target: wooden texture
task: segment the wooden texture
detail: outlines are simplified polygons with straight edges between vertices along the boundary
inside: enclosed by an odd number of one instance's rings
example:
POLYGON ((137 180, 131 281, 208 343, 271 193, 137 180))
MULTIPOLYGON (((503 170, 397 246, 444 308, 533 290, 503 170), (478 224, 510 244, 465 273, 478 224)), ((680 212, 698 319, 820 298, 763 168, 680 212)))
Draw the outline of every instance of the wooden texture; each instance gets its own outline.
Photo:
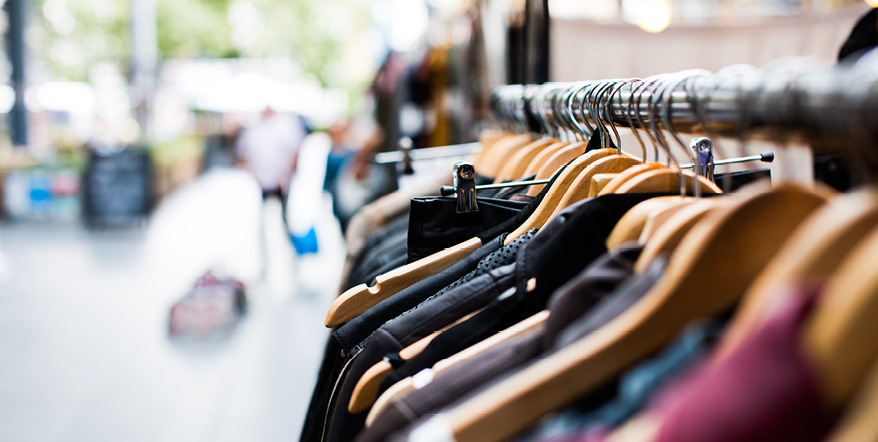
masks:
MULTIPOLYGON (((543 329, 549 315, 549 311, 542 311, 484 340, 469 347, 446 359, 437 362, 432 369, 434 378, 442 375, 455 366, 469 359, 474 358, 513 339, 518 339, 543 329)), ((379 397, 372 408, 367 419, 367 424, 373 421, 383 412, 394 398, 403 396, 416 388, 412 378, 406 378, 395 384, 379 397)))
POLYGON ((810 317, 803 332, 803 349, 813 368, 824 397, 830 407, 837 409, 847 402, 876 359, 878 351, 878 276, 875 265, 878 260, 878 228, 870 233, 854 247, 830 279, 821 295, 819 307, 810 317))
POLYGON ((526 177, 537 174, 540 168, 555 154, 570 144, 567 142, 556 142, 543 149, 530 161, 521 177, 526 177))
POLYGON ((569 187, 565 193, 549 219, 557 217, 562 210, 583 199, 588 197, 590 187, 592 179, 596 174, 611 173, 618 173, 641 163, 640 159, 634 157, 627 154, 621 155, 611 155, 595 161, 581 172, 569 187))
POLYGON ((596 197, 600 191, 616 177, 619 173, 602 173, 600 174, 595 174, 592 178, 592 182, 590 188, 588 197, 591 198, 596 197))
POLYGON ((579 174, 593 162, 602 158, 616 153, 616 149, 598 149, 587 153, 578 157, 566 167, 547 192, 542 201, 528 219, 514 231, 507 236, 505 244, 509 244, 513 240, 517 238, 533 228, 540 228, 543 226, 557 206, 566 191, 579 174))
POLYGON ((621 172, 612 180, 604 186, 598 194, 601 195, 615 193, 619 187, 627 181, 636 176, 651 170, 666 168, 666 166, 660 163, 653 163, 643 163, 629 168, 621 172))
POLYGON ((376 277, 376 284, 370 287, 365 284, 361 284, 346 291, 337 298, 330 307, 325 322, 326 327, 334 327, 342 324, 352 319, 386 299, 402 290, 423 279, 435 274, 461 259, 482 245, 480 238, 473 238, 462 243, 403 266, 376 277))
POLYGON ((733 320, 728 327, 717 353, 722 357, 729 354, 777 305, 783 304, 784 297, 789 293, 784 287, 791 282, 813 281, 820 282, 831 275, 853 250, 859 246, 860 242, 878 223, 878 195, 871 192, 859 192, 835 197, 804 222, 792 235, 775 258, 770 262, 748 290, 733 320))
MULTIPOLYGON (((348 410, 352 413, 358 413, 366 411, 370 408, 375 400, 381 384, 386 376, 393 372, 391 364, 383 359, 368 369, 358 381, 353 392, 348 405, 348 410)), ((482 309, 470 313, 448 325, 409 345, 399 351, 399 356, 404 360, 409 360, 420 354, 439 334, 452 327, 469 319, 482 310, 482 309)))
MULTIPOLYGON (((667 168, 647 171, 632 178, 624 183, 616 189, 615 193, 647 193, 680 192, 679 176, 679 172, 667 168)), ((700 185, 702 194, 713 194, 722 193, 721 189, 712 182, 701 176, 697 176, 689 171, 683 171, 687 191, 692 192, 694 189, 694 184, 696 177, 700 185)))
MULTIPOLYGON (((549 179, 563 166, 584 153, 587 143, 583 142, 575 142, 559 150, 550 156, 537 172, 536 180, 549 179)), ((533 185, 528 189, 527 194, 535 197, 545 187, 544 183, 539 185, 533 185)))
POLYGON ((649 214, 658 209, 665 207, 679 200, 682 197, 674 196, 649 198, 648 199, 635 205, 622 216, 616 224, 608 236, 606 243, 607 249, 614 249, 624 243, 639 240, 643 228, 648 220, 649 214))
POLYGON ((559 141, 551 138, 543 138, 534 141, 517 149, 508 156, 508 158, 504 158, 502 167, 495 177, 494 183, 498 184, 504 181, 513 181, 521 179, 524 176, 525 170, 531 161, 544 149, 559 141))
POLYGON ((665 222, 675 214, 690 204, 696 201, 695 197, 683 197, 675 196, 666 206, 657 209, 649 213, 643 227, 643 230, 638 240, 641 243, 646 243, 665 222))
POLYGON ((720 201, 702 199, 685 207, 664 223, 655 233, 641 253, 635 264, 635 272, 641 274, 645 272, 654 259, 661 255, 672 255, 685 236, 695 225, 718 205, 720 201))
POLYGON ((477 158, 478 162, 474 162, 478 174, 485 176, 497 176, 511 154, 532 141, 532 136, 529 134, 523 134, 512 137, 508 137, 498 141, 485 152, 477 158))
POLYGON ((585 395, 656 350, 684 328, 691 320, 723 311, 733 304, 798 223, 825 200, 799 188, 783 186, 771 192, 756 195, 719 207, 699 222, 684 238, 661 280, 641 300, 597 331, 540 360, 452 409, 445 417, 456 440, 461 442, 506 440, 524 430, 548 413, 559 410, 585 395))

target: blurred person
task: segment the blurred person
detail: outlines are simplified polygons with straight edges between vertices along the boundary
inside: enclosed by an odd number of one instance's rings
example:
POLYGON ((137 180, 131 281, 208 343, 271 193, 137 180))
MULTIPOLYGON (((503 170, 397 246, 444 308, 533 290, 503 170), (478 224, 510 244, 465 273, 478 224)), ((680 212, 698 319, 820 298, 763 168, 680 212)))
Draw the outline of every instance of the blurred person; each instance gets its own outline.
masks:
POLYGON ((338 220, 340 224, 343 233, 350 219, 350 214, 341 209, 339 201, 339 176, 344 168, 351 160, 354 156, 354 151, 351 145, 349 134, 350 123, 346 120, 341 120, 332 124, 327 130, 327 132, 331 140, 331 146, 327 159, 326 170, 323 189, 332 196, 332 205, 333 213, 338 220))
POLYGON ((285 230, 289 228, 286 220, 287 198, 290 180, 295 172, 299 149, 306 135, 306 129, 299 118, 276 113, 270 106, 266 106, 257 119, 243 128, 235 144, 235 148, 239 167, 250 172, 261 187, 263 200, 273 196, 280 199, 285 230))

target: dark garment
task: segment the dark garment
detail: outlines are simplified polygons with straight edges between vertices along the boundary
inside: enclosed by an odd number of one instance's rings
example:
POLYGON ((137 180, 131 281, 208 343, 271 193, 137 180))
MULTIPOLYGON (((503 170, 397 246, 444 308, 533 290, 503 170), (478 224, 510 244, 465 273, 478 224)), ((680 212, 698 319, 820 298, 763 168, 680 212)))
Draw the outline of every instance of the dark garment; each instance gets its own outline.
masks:
POLYGON ((315 386, 305 418, 300 436, 300 441, 321 441, 329 419, 331 411, 330 407, 331 391, 334 383, 339 377, 346 361, 337 342, 330 338, 327 343, 315 386))
MULTIPOLYGON (((529 188, 529 186, 515 186, 513 187, 509 187, 499 188, 498 191, 494 197, 500 199, 506 199, 513 200, 513 198, 519 195, 525 194, 529 188)), ((533 180, 537 177, 535 174, 529 176, 523 177, 516 181, 524 181, 533 180)))
POLYGON ((596 408, 578 405, 570 407, 546 420, 535 429, 517 440, 524 442, 598 439, 639 412, 659 389, 681 376, 714 347, 721 336, 725 320, 708 320, 693 323, 676 339, 656 356, 641 363, 624 374, 618 384, 614 397, 596 408))
MULTIPOLYGON (((394 433, 427 415, 434 410, 440 409, 460 397, 464 396, 474 388, 487 382, 495 376, 498 363, 509 369, 519 366, 537 356, 540 350, 540 338, 537 334, 514 339, 483 354, 476 358, 465 361, 453 367, 432 381, 423 388, 412 391, 403 397, 395 397, 387 407, 377 418, 370 427, 361 432, 355 441, 360 442, 377 442, 386 440, 394 433)), ((415 376, 431 376, 429 369, 415 376)))
POLYGON ((403 397, 397 397, 366 433, 375 433, 367 440, 379 440, 424 416, 434 413, 465 396, 483 388, 500 376, 505 376, 553 350, 552 337, 577 318, 588 317, 594 322, 601 321, 607 323, 616 316, 594 313, 594 306, 600 306, 602 301, 617 298, 639 298, 652 287, 646 284, 626 284, 633 279, 641 279, 642 275, 632 275, 635 263, 643 247, 632 245, 626 245, 603 255, 573 280, 557 291, 550 304, 550 312, 545 331, 528 336, 524 341, 506 344, 515 348, 505 349, 497 348, 481 356, 464 362, 436 378, 429 384, 403 397), (628 293, 635 290, 639 293, 628 293))
POLYGON ((382 391, 405 377, 411 376, 445 358, 523 320, 544 309, 553 291, 606 251, 604 243, 616 222, 630 208, 651 196, 644 194, 610 195, 579 202, 566 209, 538 233, 518 255, 516 265, 516 288, 514 292, 502 297, 468 320, 451 328, 433 340, 418 356, 407 361, 382 382, 382 391), (527 281, 535 275, 537 279, 536 288, 528 293, 526 287, 527 281), (532 270, 522 272, 522 265, 532 270))
POLYGON ((855 25, 847 39, 842 46, 837 57, 839 62, 852 63, 861 57, 867 50, 878 46, 878 9, 873 8, 862 17, 855 25))
MULTIPOLYGON (((377 306, 333 331, 326 349, 305 420, 305 424, 300 438, 302 442, 324 440, 324 432, 328 436, 332 416, 338 400, 339 391, 345 380, 347 371, 343 367, 349 368, 360 349, 354 346, 364 340, 385 321, 412 307, 397 306, 401 311, 393 311, 385 299, 383 309, 377 306)), ((395 295, 406 300, 419 295, 425 298, 475 268, 480 259, 499 248, 499 239, 487 244, 476 250, 459 262, 431 277, 425 279, 395 295)))
POLYGON ((770 169, 756 169, 752 170, 739 171, 716 174, 714 178, 715 183, 725 192, 732 192, 746 185, 756 181, 766 179, 771 181, 771 173, 770 169))
POLYGON ((513 230, 524 222, 541 202, 551 184, 556 180, 567 166, 565 165, 555 175, 543 191, 530 203, 509 220, 477 235, 488 250, 478 249, 458 263, 419 283, 395 295, 334 331, 327 348, 318 378, 307 413, 300 442, 322 441, 323 431, 331 426, 330 418, 336 404, 338 387, 346 381, 342 367, 349 367, 355 355, 354 349, 343 344, 354 345, 363 341, 384 323, 416 305, 443 287, 472 270, 480 259, 497 248, 498 244, 490 242, 502 234, 513 230), (395 305, 398 299, 402 305, 395 305))
POLYGON ((514 264, 510 264, 478 277, 468 283, 451 290, 443 295, 432 298, 410 312, 389 322, 373 333, 357 356, 345 381, 339 396, 339 405, 333 413, 331 439, 332 441, 351 440, 363 429, 367 413, 350 414, 346 408, 357 382, 368 369, 389 354, 397 354, 401 349, 438 330, 465 315, 487 304, 497 297, 502 289, 512 287, 514 283, 514 264))
POLYGON ((662 276, 667 266, 667 260, 663 257, 657 257, 644 273, 633 275, 621 283, 613 295, 602 299, 585 315, 569 323, 562 329, 558 329, 555 336, 548 335, 552 346, 557 349, 562 348, 593 332, 608 322, 608 320, 616 317, 643 298, 662 276))
POLYGON ((353 348, 365 340, 383 324, 417 305, 449 284, 476 268, 481 259, 500 248, 502 244, 502 238, 496 238, 478 248, 462 259, 436 274, 419 281, 411 286, 384 300, 363 313, 337 328, 332 335, 346 352, 350 352, 353 348))
POLYGON ((412 198, 408 229, 408 262, 412 262, 475 237, 481 232, 510 219, 524 207, 526 203, 487 198, 477 198, 478 212, 456 213, 457 197, 426 197, 424 198, 412 198))
MULTIPOLYGON (((389 407, 364 434, 362 440, 382 440, 394 431, 401 429, 415 420, 444 406, 492 380, 502 373, 510 371, 532 360, 547 349, 544 333, 535 333, 525 338, 506 343, 480 356, 464 362, 453 368, 424 387, 404 397, 395 398, 389 407)), ((550 303, 551 312, 546 326, 548 330, 559 328, 583 314, 601 298, 608 295, 614 288, 631 275, 635 261, 642 247, 637 246, 625 246, 603 255, 573 280, 557 292, 550 303)))
POLYGON ((725 359, 714 364, 706 364, 700 372, 680 384, 676 390, 668 392, 664 406, 658 406, 663 423, 655 442, 725 441, 774 441, 785 440, 805 442, 823 440, 832 425, 831 410, 824 401, 812 368, 802 351, 801 331, 813 303, 800 296, 795 296, 751 334, 725 359))
POLYGON ((514 285, 514 261, 518 251, 536 234, 535 228, 481 260, 476 269, 447 286, 415 307, 383 325, 364 342, 355 347, 364 349, 357 356, 340 391, 339 401, 345 407, 336 407, 332 420, 333 424, 331 440, 349 440, 355 437, 365 424, 366 413, 350 414, 346 408, 357 382, 369 368, 381 360, 385 355, 397 353, 403 348, 487 304, 494 299, 504 290, 514 285))
POLYGON ((519 194, 515 194, 510 197, 510 201, 515 201, 528 202, 532 201, 534 197, 530 195, 528 195, 524 193, 517 193, 519 194))
MULTIPOLYGON (((342 326, 333 333, 343 347, 354 345, 366 339, 370 334, 384 323, 416 305, 445 286, 474 269, 478 262, 487 255, 500 247, 498 239, 502 234, 515 230, 519 226, 529 217, 541 202, 550 186, 548 185, 533 201, 523 208, 512 218, 503 223, 477 235, 483 243, 481 247, 463 259, 437 274, 423 280, 385 300, 361 315, 342 326)), ((567 168, 565 164, 553 178, 550 184, 567 168)))
POLYGON ((401 257, 405 261, 407 249, 406 247, 408 224, 406 217, 402 217, 391 222, 368 239, 351 272, 346 283, 346 289, 361 284, 371 284, 376 276, 380 275, 382 270, 386 268, 389 263, 398 263, 401 257))
POLYGON ((620 218, 633 206, 659 194, 611 194, 578 202, 565 209, 545 227, 541 231, 518 256, 519 292, 524 292, 529 280, 534 277, 535 285, 530 294, 547 297, 606 251, 605 241, 620 218))
POLYGON ((545 349, 552 348, 554 340, 562 330, 581 317, 603 299, 618 289, 619 285, 632 276, 635 263, 644 247, 634 243, 628 243, 606 253, 597 259, 581 272, 554 292, 547 307, 551 313, 546 322, 544 334, 545 349))
MULTIPOLYGON (((446 292, 457 287, 465 284, 480 276, 484 275, 494 270, 515 262, 518 252, 532 240, 539 229, 532 229, 481 260, 475 269, 442 289, 427 300, 443 295, 446 292)), ((500 237, 505 241, 506 234, 500 237)))

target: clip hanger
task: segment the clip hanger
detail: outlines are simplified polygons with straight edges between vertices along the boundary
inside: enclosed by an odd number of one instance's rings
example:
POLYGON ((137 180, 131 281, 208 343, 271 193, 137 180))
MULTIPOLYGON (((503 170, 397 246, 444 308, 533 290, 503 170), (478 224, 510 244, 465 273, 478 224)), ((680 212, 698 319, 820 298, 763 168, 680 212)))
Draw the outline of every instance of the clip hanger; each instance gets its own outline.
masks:
POLYGON ((472 163, 468 161, 458 161, 453 166, 453 180, 454 186, 457 196, 457 202, 456 213, 471 213, 479 211, 476 199, 475 171, 472 163))

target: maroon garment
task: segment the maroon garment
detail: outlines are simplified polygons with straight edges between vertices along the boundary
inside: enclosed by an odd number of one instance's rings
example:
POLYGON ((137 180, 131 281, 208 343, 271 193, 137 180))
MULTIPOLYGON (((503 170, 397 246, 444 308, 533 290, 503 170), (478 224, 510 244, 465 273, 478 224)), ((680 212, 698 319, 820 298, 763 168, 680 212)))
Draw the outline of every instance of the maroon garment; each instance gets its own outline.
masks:
POLYGON ((747 338, 725 360, 706 365, 690 379, 668 392, 666 400, 656 408, 664 421, 655 442, 727 442, 792 441, 805 442, 822 440, 832 426, 832 416, 820 395, 815 377, 800 349, 800 331, 812 303, 800 296, 794 296, 787 304, 747 338))

